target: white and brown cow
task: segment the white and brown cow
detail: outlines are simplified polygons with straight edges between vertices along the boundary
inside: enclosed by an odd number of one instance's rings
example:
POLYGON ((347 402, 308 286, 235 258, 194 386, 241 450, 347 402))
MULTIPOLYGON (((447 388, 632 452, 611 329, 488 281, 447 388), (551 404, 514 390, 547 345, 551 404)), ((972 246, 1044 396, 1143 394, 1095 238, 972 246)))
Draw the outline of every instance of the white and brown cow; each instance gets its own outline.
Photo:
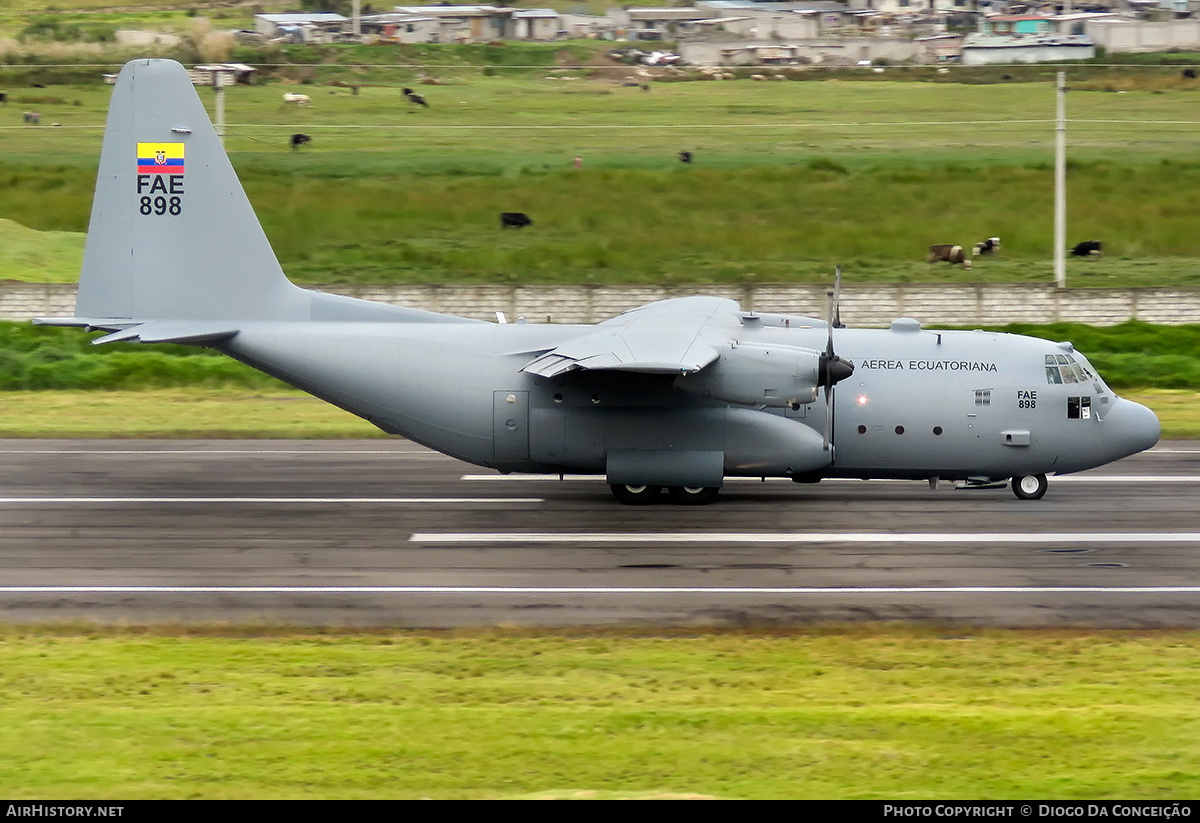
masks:
POLYGON ((966 269, 971 269, 971 262, 960 245, 947 244, 930 245, 927 260, 930 264, 938 262, 947 262, 953 265, 960 264, 966 269))

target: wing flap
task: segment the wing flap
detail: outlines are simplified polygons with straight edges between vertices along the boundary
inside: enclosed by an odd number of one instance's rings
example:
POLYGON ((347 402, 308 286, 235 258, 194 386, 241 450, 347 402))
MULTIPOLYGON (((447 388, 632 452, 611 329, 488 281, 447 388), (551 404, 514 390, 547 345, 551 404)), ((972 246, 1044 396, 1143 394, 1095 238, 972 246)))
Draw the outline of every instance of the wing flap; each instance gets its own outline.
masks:
POLYGON ((698 297, 660 301, 633 310, 599 325, 595 331, 569 341, 535 358, 523 367, 522 371, 544 377, 553 377, 574 370, 611 370, 655 374, 689 374, 702 369, 719 358, 719 347, 731 338, 732 330, 740 327, 739 310, 736 303, 730 300, 698 297))

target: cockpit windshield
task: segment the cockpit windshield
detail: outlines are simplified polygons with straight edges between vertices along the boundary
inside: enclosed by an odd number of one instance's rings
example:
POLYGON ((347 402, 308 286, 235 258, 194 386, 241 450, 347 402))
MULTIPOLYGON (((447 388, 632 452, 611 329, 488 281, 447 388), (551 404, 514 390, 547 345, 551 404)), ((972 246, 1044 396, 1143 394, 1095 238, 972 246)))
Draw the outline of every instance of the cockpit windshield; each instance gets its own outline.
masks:
POLYGON ((1053 355, 1047 354, 1045 358, 1045 369, 1047 382, 1051 384, 1073 384, 1099 380, 1098 376, 1086 365, 1078 362, 1072 356, 1063 354, 1053 355))

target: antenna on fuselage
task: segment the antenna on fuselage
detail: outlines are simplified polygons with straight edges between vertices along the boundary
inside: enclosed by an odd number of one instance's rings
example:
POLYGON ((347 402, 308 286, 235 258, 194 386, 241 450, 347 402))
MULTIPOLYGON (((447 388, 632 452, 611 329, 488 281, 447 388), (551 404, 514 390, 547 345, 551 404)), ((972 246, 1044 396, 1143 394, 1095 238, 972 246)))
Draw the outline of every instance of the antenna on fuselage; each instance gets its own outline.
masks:
POLYGON ((833 300, 832 323, 830 327, 830 350, 832 350, 832 328, 845 328, 844 324, 840 321, 840 293, 841 265, 835 266, 835 281, 833 295, 833 300))
POLYGON ((835 268, 835 279, 834 288, 826 293, 826 315, 828 332, 827 347, 820 360, 818 377, 824 388, 826 404, 826 418, 823 436, 823 450, 831 451, 832 441, 833 409, 833 385, 851 375, 854 369, 853 363, 834 354, 833 328, 845 328, 840 321, 840 289, 841 269, 840 265, 835 268))

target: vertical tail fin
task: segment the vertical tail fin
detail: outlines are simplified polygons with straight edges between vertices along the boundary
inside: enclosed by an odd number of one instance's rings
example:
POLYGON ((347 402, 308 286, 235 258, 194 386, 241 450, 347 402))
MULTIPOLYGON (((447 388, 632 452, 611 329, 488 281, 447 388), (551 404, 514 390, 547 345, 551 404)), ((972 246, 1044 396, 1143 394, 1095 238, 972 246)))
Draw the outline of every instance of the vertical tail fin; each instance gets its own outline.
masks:
POLYGON ((174 61, 149 59, 130 62, 122 69, 111 99, 76 306, 76 317, 142 320, 210 320, 297 319, 308 314, 308 295, 286 279, 185 69, 174 61))

